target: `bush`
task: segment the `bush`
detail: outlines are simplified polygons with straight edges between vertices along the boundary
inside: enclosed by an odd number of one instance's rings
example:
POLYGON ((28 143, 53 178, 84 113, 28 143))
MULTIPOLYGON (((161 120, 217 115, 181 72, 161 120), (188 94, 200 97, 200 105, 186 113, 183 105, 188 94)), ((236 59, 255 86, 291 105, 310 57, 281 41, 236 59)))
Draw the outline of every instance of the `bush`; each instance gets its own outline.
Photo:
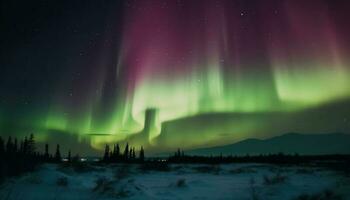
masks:
POLYGON ((33 174, 31 175, 26 179, 28 183, 33 184, 38 184, 42 183, 42 179, 38 176, 33 174))
POLYGON ((84 173, 89 172, 94 170, 96 169, 87 163, 85 162, 72 162, 71 165, 75 172, 80 173, 84 173))
POLYGON ((296 172, 298 174, 312 174, 315 172, 311 169, 307 169, 301 168, 303 169, 297 169, 296 172))
POLYGON ((94 188, 93 189, 94 192, 98 192, 103 194, 105 193, 112 192, 114 191, 112 186, 112 182, 105 177, 102 177, 98 178, 95 182, 96 184, 94 188))
POLYGON ((202 166, 194 167, 193 169, 200 173, 207 173, 220 174, 218 173, 222 170, 221 169, 218 165, 208 165, 206 166, 202 166))
POLYGON ((282 174, 277 173, 276 175, 269 177, 265 175, 263 178, 263 183, 266 185, 273 185, 281 183, 284 183, 287 179, 287 177, 285 176, 280 175, 282 174))
POLYGON ((343 198, 342 196, 335 193, 334 191, 328 189, 323 191, 322 192, 310 195, 308 194, 302 194, 295 198, 295 200, 342 200, 343 198))
POLYGON ((61 163, 59 166, 59 171, 68 172, 66 171, 72 169, 77 173, 84 173, 94 171, 96 170, 96 168, 90 164, 85 162, 81 162, 77 161, 78 162, 69 162, 61 163))
POLYGON ((178 181, 177 179, 176 186, 179 187, 185 187, 186 185, 186 180, 184 179, 179 179, 178 181))
POLYGON ((65 177, 61 177, 57 179, 56 183, 58 186, 62 186, 66 187, 68 184, 68 179, 65 177))
POLYGON ((170 167, 167 162, 152 162, 148 163, 145 163, 141 165, 139 169, 142 171, 146 172, 147 171, 170 171, 170 167))
POLYGON ((119 167, 115 173, 114 176, 118 181, 124 179, 130 175, 130 168, 129 170, 130 165, 123 165, 119 167))
POLYGON ((119 198, 125 198, 129 196, 129 191, 128 191, 123 187, 121 188, 116 192, 115 196, 119 198))
POLYGON ((256 170, 250 168, 244 167, 239 168, 230 170, 230 173, 236 174, 247 173, 256 173, 256 170))
POLYGON ((259 198, 259 197, 256 190, 256 185, 255 185, 256 183, 254 178, 252 178, 250 179, 250 183, 251 199, 254 200, 258 200, 259 198))

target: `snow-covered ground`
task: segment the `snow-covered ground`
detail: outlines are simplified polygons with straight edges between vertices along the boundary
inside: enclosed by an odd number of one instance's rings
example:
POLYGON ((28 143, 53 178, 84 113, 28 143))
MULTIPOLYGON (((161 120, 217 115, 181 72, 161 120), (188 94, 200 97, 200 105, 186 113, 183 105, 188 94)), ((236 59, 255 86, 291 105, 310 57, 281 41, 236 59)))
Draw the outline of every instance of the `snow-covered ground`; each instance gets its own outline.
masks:
POLYGON ((304 194, 304 200, 309 195, 323 196, 327 199, 337 199, 337 196, 342 196, 342 199, 350 199, 350 178, 341 173, 323 168, 312 167, 280 167, 272 165, 258 164, 197 165, 183 164, 165 166, 158 166, 156 170, 151 170, 154 166, 146 166, 140 169, 141 165, 112 165, 102 166, 93 165, 76 167, 76 171, 70 167, 52 164, 46 164, 35 172, 11 179, 0 187, 0 200, 36 200, 99 199, 116 199, 120 198, 129 199, 216 199, 264 199, 268 200, 281 199, 303 199, 300 195, 304 194))

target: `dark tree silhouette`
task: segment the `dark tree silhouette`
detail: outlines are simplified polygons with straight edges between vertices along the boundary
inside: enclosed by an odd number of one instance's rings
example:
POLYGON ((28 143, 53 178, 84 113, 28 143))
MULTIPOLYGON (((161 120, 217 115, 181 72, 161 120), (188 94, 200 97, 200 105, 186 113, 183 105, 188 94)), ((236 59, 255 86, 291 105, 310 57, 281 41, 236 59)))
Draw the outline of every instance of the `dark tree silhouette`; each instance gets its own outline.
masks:
POLYGON ((144 161, 144 157, 145 158, 143 146, 142 145, 140 151, 139 155, 139 159, 140 161, 144 161))
POLYGON ((110 145, 106 144, 105 149, 103 160, 104 161, 106 162, 109 161, 109 155, 110 149, 109 151, 109 146, 110 145))
POLYGON ((23 153, 26 154, 28 153, 28 141, 27 136, 25 136, 23 144, 23 153))
POLYGON ((4 141, 0 136, 0 156, 3 156, 5 152, 5 148, 4 141))
POLYGON ((14 140, 13 148, 13 152, 16 153, 17 153, 18 149, 18 142, 16 137, 14 140))
POLYGON ((30 135, 28 142, 28 152, 27 150, 28 154, 34 154, 35 152, 35 142, 33 133, 31 134, 30 135))
POLYGON ((125 147, 123 157, 124 155, 124 160, 127 161, 128 160, 129 152, 129 147, 128 142, 125 147))
POLYGON ((117 157, 117 154, 116 150, 117 152, 116 145, 117 144, 114 144, 113 149, 111 156, 110 160, 111 159, 113 161, 115 161, 117 157))
POLYGON ((120 148, 118 143, 116 146, 116 159, 119 159, 120 157, 120 148))
POLYGON ((47 162, 49 159, 49 145, 47 144, 45 144, 45 149, 44 158, 47 162))
POLYGON ((135 148, 134 146, 132 150, 133 150, 132 157, 132 159, 135 160, 136 159, 136 155, 135 148))
POLYGON ((6 146, 6 152, 9 154, 13 153, 12 152, 13 147, 12 138, 13 137, 9 136, 6 146))
POLYGON ((133 151, 132 147, 130 147, 129 156, 129 160, 132 160, 132 151, 133 151))
POLYGON ((55 156, 55 161, 57 162, 61 162, 61 155, 60 150, 60 146, 61 145, 57 144, 55 156))
POLYGON ((68 153, 68 157, 67 158, 68 162, 71 162, 71 150, 69 150, 68 153))
POLYGON ((23 154, 24 150, 24 143, 22 139, 20 142, 19 152, 23 154))

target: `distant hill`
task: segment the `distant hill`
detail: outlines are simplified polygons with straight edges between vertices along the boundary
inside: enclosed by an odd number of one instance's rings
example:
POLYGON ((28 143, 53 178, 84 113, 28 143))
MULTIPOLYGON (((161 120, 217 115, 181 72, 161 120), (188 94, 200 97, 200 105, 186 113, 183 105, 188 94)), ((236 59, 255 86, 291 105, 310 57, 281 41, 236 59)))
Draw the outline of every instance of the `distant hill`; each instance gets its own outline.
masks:
POLYGON ((337 133, 327 134, 307 134, 289 133, 284 135, 274 137, 267 139, 262 140, 258 139, 249 139, 239 142, 232 144, 221 146, 191 150, 186 152, 186 154, 195 155, 218 155, 221 153, 224 155, 243 155, 248 154, 252 155, 257 154, 280 153, 278 152, 289 153, 308 154, 312 155, 329 154, 350 154, 350 134, 337 133))

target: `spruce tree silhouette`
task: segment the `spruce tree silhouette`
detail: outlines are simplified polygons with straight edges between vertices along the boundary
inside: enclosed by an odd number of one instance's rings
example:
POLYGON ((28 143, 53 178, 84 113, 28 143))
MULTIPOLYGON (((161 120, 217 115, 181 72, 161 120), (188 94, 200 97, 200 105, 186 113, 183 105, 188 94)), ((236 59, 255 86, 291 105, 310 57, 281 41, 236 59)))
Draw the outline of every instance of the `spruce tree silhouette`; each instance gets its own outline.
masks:
POLYGON ((129 160, 132 160, 132 147, 130 147, 129 156, 129 160))
POLYGON ((120 155, 121 157, 120 153, 120 149, 119 144, 117 144, 116 149, 116 161, 119 161, 120 159, 120 155))
POLYGON ((27 136, 25 136, 23 144, 23 154, 27 154, 28 152, 28 141, 27 136))
POLYGON ((28 141, 28 154, 34 154, 35 150, 35 142, 33 133, 31 133, 28 141))
POLYGON ((2 157, 4 155, 5 151, 5 148, 4 141, 0 136, 0 156, 2 157))
POLYGON ((18 149, 18 143, 17 138, 15 138, 13 146, 13 153, 17 153, 18 149))
POLYGON ((71 162, 71 149, 70 151, 69 149, 67 158, 68 162, 71 162))
POLYGON ((132 159, 135 160, 136 158, 136 156, 135 147, 133 147, 132 159))
POLYGON ((106 162, 109 161, 109 153, 110 149, 109 151, 109 146, 110 145, 106 144, 105 149, 103 160, 104 161, 106 162))
POLYGON ((124 161, 128 161, 129 151, 129 147, 128 142, 125 147, 123 157, 124 155, 124 161))
POLYGON ((109 161, 113 161, 113 152, 112 149, 109 153, 109 161))
POLYGON ((20 143, 19 151, 22 155, 24 151, 24 143, 22 139, 20 142, 20 143))
POLYGON ((61 145, 57 144, 55 156, 55 161, 57 162, 61 162, 61 155, 60 150, 60 146, 61 145))
POLYGON ((143 162, 145 157, 144 152, 143 146, 142 145, 140 151, 139 155, 139 159, 142 163, 143 162))
POLYGON ((12 146, 13 148, 12 138, 13 137, 9 136, 6 146, 6 150, 7 154, 12 154, 12 146))
POLYGON ((177 153, 177 157, 181 157, 181 152, 180 148, 178 148, 177 153))
POLYGON ((117 144, 114 144, 112 153, 111 158, 112 161, 115 162, 117 157, 117 153, 116 150, 117 152, 116 145, 117 144))
POLYGON ((4 141, 0 136, 0 160, 1 158, 2 162, 0 162, 0 185, 3 181, 5 176, 4 167, 4 163, 5 157, 4 159, 5 149, 4 141))
POLYGON ((47 144, 45 144, 45 150, 44 157, 45 161, 49 161, 49 145, 47 144))

